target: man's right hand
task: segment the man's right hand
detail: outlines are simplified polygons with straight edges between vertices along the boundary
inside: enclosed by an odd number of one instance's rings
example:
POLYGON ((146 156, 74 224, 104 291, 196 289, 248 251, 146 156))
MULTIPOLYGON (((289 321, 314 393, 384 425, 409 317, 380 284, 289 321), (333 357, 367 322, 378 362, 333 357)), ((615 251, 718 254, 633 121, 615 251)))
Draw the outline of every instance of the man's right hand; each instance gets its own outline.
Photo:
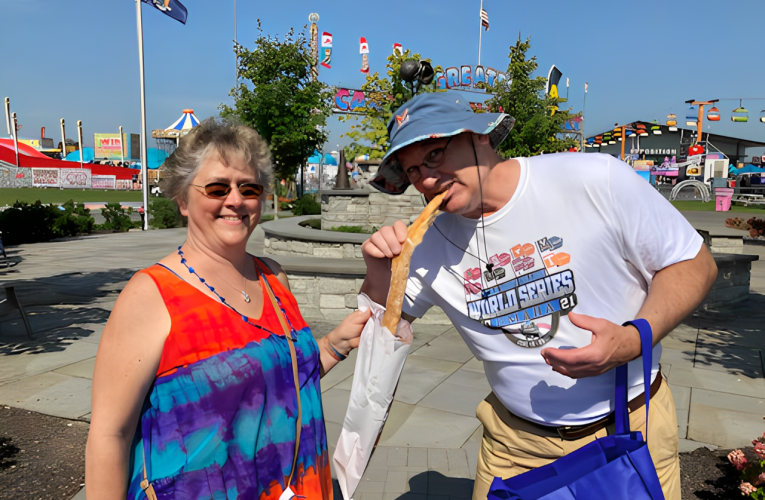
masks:
POLYGON ((407 238, 407 226, 400 220, 395 222, 393 226, 384 226, 362 244, 362 252, 367 269, 366 277, 361 289, 361 293, 365 293, 375 302, 385 306, 390 285, 391 275, 391 259, 401 253, 403 245, 407 238))

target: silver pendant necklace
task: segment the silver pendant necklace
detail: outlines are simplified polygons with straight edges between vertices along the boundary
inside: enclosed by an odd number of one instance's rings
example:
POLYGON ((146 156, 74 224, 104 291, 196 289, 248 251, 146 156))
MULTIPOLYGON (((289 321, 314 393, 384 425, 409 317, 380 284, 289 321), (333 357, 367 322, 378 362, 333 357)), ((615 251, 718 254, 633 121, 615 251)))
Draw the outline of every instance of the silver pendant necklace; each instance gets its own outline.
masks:
MULTIPOLYGON (((217 296, 225 303, 224 299, 220 297, 213 287, 212 287, 203 279, 196 273, 192 267, 188 266, 185 256, 182 250, 182 245, 178 247, 177 253, 181 258, 181 263, 188 269, 190 273, 195 274, 203 284, 204 284, 217 296)), ((243 296, 243 298, 246 303, 250 303, 251 299, 246 290, 247 285, 246 272, 246 259, 245 261, 243 277, 243 289, 240 290, 240 292, 243 296)), ((233 288, 237 288, 234 287, 228 283, 233 288)))

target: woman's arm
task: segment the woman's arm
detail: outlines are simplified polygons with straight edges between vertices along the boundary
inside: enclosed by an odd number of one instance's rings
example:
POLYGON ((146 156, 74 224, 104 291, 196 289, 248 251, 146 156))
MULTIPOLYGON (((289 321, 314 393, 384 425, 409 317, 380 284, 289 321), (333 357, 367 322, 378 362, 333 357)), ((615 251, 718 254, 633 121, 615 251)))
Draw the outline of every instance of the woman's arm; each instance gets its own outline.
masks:
POLYGON ((160 360, 164 342, 170 329, 171 321, 159 291, 149 275, 141 273, 134 276, 119 296, 103 332, 96 359, 92 392, 92 416, 86 451, 86 491, 89 500, 125 498, 128 484, 128 456, 144 400, 154 379, 160 360))

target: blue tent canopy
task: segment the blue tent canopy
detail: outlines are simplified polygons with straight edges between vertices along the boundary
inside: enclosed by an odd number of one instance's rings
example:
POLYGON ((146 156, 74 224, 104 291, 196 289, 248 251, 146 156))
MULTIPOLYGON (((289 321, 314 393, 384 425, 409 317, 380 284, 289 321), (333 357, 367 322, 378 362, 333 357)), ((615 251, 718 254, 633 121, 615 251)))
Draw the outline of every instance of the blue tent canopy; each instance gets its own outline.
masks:
MULTIPOLYGON (((155 148, 148 148, 147 155, 148 153, 148 169, 156 169, 160 167, 164 162, 167 159, 168 155, 165 151, 155 148)), ((130 167, 141 169, 141 163, 140 161, 130 166, 130 167)))
MULTIPOLYGON (((90 163, 94 160, 94 148, 84 147, 82 150, 83 158, 83 162, 90 163)), ((80 154, 79 150, 70 153, 66 155, 65 160, 73 162, 80 162, 80 154)))
MULTIPOLYGON (((313 155, 309 157, 307 163, 312 164, 319 164, 321 161, 321 154, 316 150, 313 155)), ((324 165, 337 165, 337 161, 334 157, 329 154, 325 154, 323 162, 324 165)))
POLYGON ((729 172, 731 172, 735 175, 743 174, 748 173, 754 173, 765 174, 765 168, 757 167, 751 164, 745 166, 740 169, 732 166, 729 168, 729 172))

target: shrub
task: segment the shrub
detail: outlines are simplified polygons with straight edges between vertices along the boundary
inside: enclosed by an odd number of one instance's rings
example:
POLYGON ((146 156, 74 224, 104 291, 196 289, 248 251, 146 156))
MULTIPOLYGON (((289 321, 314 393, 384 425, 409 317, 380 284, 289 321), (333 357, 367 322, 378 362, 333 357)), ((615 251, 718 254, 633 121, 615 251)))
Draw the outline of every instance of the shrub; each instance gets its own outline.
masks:
POLYGON ((13 206, 0 213, 0 230, 2 234, 4 244, 9 245, 47 241, 57 236, 52 227, 61 212, 58 208, 48 205, 44 205, 38 200, 32 204, 16 201, 13 206))
POLYGON ((85 208, 84 203, 77 203, 70 199, 62 205, 63 211, 58 209, 59 213, 58 217, 54 219, 53 226, 53 231, 57 237, 75 236, 79 234, 85 234, 90 233, 93 229, 95 222, 94 218, 90 214, 90 209, 85 208))
POLYGON ((351 226, 344 225, 340 226, 329 229, 332 231, 348 233, 358 233, 371 234, 375 232, 374 230, 370 231, 369 230, 365 230, 360 226, 351 226))
POLYGON ((307 220, 299 222, 299 226, 305 227, 309 227, 313 229, 321 229, 321 219, 307 219, 307 220))
POLYGON ((104 224, 99 226, 101 229, 119 232, 125 232, 134 227, 130 215, 133 211, 132 207, 128 207, 126 211, 118 202, 106 203, 101 213, 105 220, 104 224))
POLYGON ((175 202, 166 198, 158 197, 153 197, 150 201, 150 218, 149 222, 151 226, 159 229, 179 227, 182 223, 179 209, 175 202))
POLYGON ((316 215, 321 214, 321 205, 312 195, 305 195, 294 201, 292 211, 294 215, 298 216, 303 215, 316 215))

